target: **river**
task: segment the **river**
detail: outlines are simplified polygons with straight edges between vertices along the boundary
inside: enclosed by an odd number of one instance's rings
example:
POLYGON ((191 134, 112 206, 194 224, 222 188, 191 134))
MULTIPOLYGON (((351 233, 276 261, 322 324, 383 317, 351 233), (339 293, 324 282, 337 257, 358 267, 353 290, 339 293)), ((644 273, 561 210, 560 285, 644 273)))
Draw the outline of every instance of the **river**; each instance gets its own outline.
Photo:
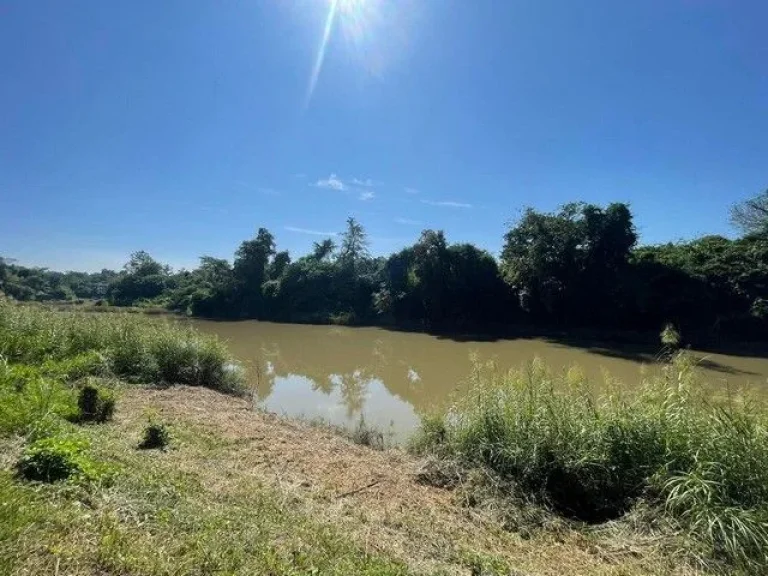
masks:
MULTIPOLYGON (((488 340, 460 339, 366 327, 315 326, 251 321, 221 322, 194 320, 194 325, 201 331, 218 335, 247 369, 249 380, 255 384, 259 404, 269 411, 320 420, 351 428, 364 416, 365 421, 397 439, 407 437, 417 424, 419 411, 441 406, 466 389, 473 358, 482 361, 493 360, 500 369, 519 368, 537 356, 557 371, 577 365, 596 386, 603 384, 605 372, 627 386, 637 386, 645 374, 658 369, 652 350, 609 347, 583 342, 576 344, 551 339, 531 338, 488 340)), ((764 399, 768 399, 768 358, 692 352, 700 363, 703 384, 714 394, 744 388, 764 399)))

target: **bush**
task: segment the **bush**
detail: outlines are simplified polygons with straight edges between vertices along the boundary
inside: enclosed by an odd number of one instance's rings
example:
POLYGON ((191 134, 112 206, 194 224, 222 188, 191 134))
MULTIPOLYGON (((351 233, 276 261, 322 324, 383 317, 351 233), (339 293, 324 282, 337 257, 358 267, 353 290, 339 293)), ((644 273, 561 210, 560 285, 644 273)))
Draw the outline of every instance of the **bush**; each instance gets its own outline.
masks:
POLYGON ((24 451, 16 466, 19 476, 27 480, 50 483, 77 477, 84 480, 95 480, 104 475, 107 469, 92 460, 87 453, 89 445, 85 440, 70 436, 66 437, 54 436, 34 441, 24 451))
POLYGON ((86 384, 80 388, 78 396, 78 421, 83 422, 94 422, 103 423, 111 419, 114 413, 115 407, 115 398, 113 392, 99 387, 92 384, 86 384))
POLYGON ((733 400, 725 405, 710 405, 699 393, 690 359, 679 354, 657 379, 645 383, 642 392, 629 398, 613 394, 595 399, 576 370, 558 378, 537 361, 525 370, 501 374, 479 366, 474 370, 472 393, 444 414, 426 418, 414 449, 459 461, 467 467, 483 467, 566 516, 594 523, 620 516, 642 497, 657 504, 709 551, 709 557, 753 570, 768 568, 768 419, 765 410, 744 401, 733 400))
POLYGON ((151 423, 145 428, 143 438, 139 446, 140 449, 164 449, 170 444, 170 433, 166 425, 159 423, 151 423))

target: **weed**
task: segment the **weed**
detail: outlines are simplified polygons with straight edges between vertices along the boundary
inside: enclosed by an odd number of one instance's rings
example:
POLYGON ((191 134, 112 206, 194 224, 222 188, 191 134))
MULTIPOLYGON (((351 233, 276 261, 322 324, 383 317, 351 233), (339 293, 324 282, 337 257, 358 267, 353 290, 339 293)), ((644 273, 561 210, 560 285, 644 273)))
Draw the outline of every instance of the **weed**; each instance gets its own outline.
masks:
POLYGON ((25 371, 13 370, 4 374, 0 365, 0 436, 7 436, 13 434, 28 434, 50 426, 52 421, 59 417, 72 418, 77 413, 74 391, 55 380, 36 376, 31 373, 19 378, 20 373, 25 371))
POLYGON ((143 439, 139 445, 139 449, 164 449, 170 444, 170 433, 168 428, 165 424, 150 422, 144 430, 143 439))
POLYGON ((363 415, 361 415, 356 427, 351 430, 347 431, 345 435, 352 441, 357 444, 377 450, 383 450, 386 446, 384 433, 381 431, 367 424, 363 415))
POLYGON ((17 471, 20 477, 32 481, 39 481, 49 483, 68 479, 74 477, 88 481, 96 480, 108 473, 108 468, 94 461, 88 454, 89 443, 83 439, 72 436, 53 436, 34 441, 25 449, 17 464, 17 471))
POLYGON ((90 383, 81 386, 78 396, 78 405, 79 411, 77 417, 78 422, 92 422, 103 423, 111 419, 114 413, 115 407, 115 398, 113 392, 90 383))

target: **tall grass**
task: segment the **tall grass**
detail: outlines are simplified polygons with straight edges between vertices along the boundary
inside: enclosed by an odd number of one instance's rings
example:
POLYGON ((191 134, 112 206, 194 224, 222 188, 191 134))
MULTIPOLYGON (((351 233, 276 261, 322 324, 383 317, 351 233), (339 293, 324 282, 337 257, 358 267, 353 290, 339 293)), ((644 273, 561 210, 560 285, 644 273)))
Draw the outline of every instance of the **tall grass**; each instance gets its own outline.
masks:
POLYGON ((192 328, 166 319, 149 318, 143 315, 111 314, 92 314, 75 311, 57 311, 37 306, 22 306, 0 301, 0 355, 11 364, 43 365, 47 362, 69 361, 73 358, 100 357, 108 370, 117 377, 137 382, 183 384, 208 387, 225 392, 236 392, 241 390, 242 373, 235 365, 224 345, 213 337, 201 335, 192 328))
POLYGON ((424 418, 414 449, 456 459, 468 466, 483 466, 566 516, 593 522, 619 517, 642 498, 652 503, 690 534, 700 555, 713 565, 720 562, 752 572, 768 569, 768 420, 765 409, 738 397, 721 404, 709 403, 697 387, 694 365, 681 354, 658 377, 645 382, 641 392, 632 396, 611 392, 598 397, 591 393, 582 375, 574 370, 558 376, 536 361, 523 370, 500 373, 491 368, 478 366, 473 373, 473 391, 444 414, 424 418))

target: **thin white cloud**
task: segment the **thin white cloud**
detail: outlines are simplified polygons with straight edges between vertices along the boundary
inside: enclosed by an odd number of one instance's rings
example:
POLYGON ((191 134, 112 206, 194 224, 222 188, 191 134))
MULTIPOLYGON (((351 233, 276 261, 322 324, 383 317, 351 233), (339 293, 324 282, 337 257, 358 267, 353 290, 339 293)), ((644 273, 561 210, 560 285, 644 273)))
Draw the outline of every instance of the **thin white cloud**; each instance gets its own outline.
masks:
POLYGON ((278 196, 281 194, 279 191, 272 188, 266 187, 260 187, 259 186, 258 191, 263 194, 273 196, 278 196))
POLYGON ((423 225, 423 222, 416 220, 405 218, 395 218, 394 221, 395 222, 399 224, 414 226, 419 226, 423 225))
POLYGON ((440 201, 422 200, 421 202, 428 205, 441 207, 460 208, 468 209, 474 207, 470 204, 461 202, 451 201, 440 201))
POLYGON ((309 229, 299 227, 291 226, 285 226, 284 229, 291 232, 309 235, 326 237, 331 236, 335 236, 338 234, 335 232, 328 232, 309 229))
POLYGON ((344 191, 348 190, 348 185, 344 183, 341 179, 339 179, 335 173, 331 173, 331 175, 326 179, 319 179, 315 184, 316 187, 324 188, 339 191, 344 191))
POLYGON ((414 194, 419 194, 420 192, 421 191, 416 188, 410 187, 405 187, 404 189, 406 193, 416 195, 414 194))
POLYGON ((375 197, 375 193, 371 191, 362 191, 359 196, 359 200, 366 201, 371 200, 375 197))
POLYGON ((369 187, 373 187, 378 185, 378 183, 369 178, 361 180, 357 178, 352 178, 351 184, 358 186, 369 187))

